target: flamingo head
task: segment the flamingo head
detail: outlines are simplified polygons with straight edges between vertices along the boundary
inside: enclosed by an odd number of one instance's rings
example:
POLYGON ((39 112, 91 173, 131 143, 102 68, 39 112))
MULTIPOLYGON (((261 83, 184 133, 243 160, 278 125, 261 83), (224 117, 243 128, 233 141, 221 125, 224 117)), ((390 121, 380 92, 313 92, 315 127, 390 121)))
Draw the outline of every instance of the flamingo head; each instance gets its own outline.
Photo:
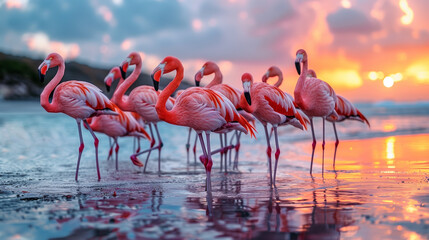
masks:
POLYGON ((131 52, 126 59, 121 63, 120 68, 123 80, 124 79, 126 78, 126 73, 130 65, 136 65, 140 63, 141 63, 141 59, 140 54, 136 52, 131 52))
POLYGON ((250 92, 251 86, 253 82, 253 78, 251 74, 249 73, 245 73, 242 75, 242 79, 243 89, 244 95, 248 104, 251 105, 251 99, 250 92))
POLYGON ((301 49, 300 49, 296 52, 296 56, 295 63, 296 69, 299 75, 301 74, 301 65, 299 65, 303 62, 306 62, 307 60, 307 55, 305 50, 301 49))
POLYGON ((217 64, 211 61, 207 61, 202 67, 195 75, 195 82, 196 86, 200 86, 200 82, 203 77, 207 75, 209 75, 215 72, 215 71, 219 71, 219 68, 217 64))
POLYGON ((110 89, 112 82, 116 79, 121 79, 122 77, 122 73, 119 67, 115 67, 111 69, 108 74, 105 78, 104 81, 106 88, 109 93, 110 89))
POLYGON ((281 72, 279 68, 275 66, 271 66, 267 71, 262 77, 262 82, 267 82, 268 78, 276 76, 278 76, 282 73, 281 72))
POLYGON ((63 58, 57 53, 50 53, 45 59, 39 66, 38 69, 39 78, 42 83, 44 82, 44 78, 49 68, 55 67, 59 65, 64 62, 63 58))
POLYGON ((171 56, 167 56, 167 57, 163 59, 159 65, 154 69, 151 75, 153 82, 155 90, 158 91, 159 87, 159 82, 161 78, 161 77, 164 73, 168 73, 180 68, 184 68, 183 67, 180 61, 176 58, 171 56))
POLYGON ((310 77, 317 78, 317 76, 314 70, 313 69, 309 69, 307 73, 307 77, 310 77))

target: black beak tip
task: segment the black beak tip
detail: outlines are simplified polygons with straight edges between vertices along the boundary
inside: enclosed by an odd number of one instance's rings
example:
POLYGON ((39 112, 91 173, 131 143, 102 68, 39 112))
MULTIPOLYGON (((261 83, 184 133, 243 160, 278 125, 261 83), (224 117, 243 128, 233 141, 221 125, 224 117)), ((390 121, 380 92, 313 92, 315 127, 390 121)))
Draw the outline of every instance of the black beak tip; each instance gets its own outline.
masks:
POLYGON ((301 73, 301 69, 300 62, 296 61, 295 64, 296 69, 298 74, 300 75, 301 73))
POLYGON ((106 86, 105 84, 107 92, 110 92, 110 86, 106 84, 106 86))
POLYGON ((244 95, 248 104, 251 105, 251 97, 249 92, 244 92, 244 95))
POLYGON ((122 78, 125 79, 126 77, 126 73, 120 65, 119 69, 120 68, 122 78))
POLYGON ((40 72, 42 71, 38 70, 39 78, 41 83, 45 82, 44 81, 44 79, 45 75, 40 72))
POLYGON ((153 79, 153 75, 152 74, 153 83, 155 91, 158 91, 159 87, 159 82, 153 79))
POLYGON ((195 80, 195 84, 198 88, 200 85, 200 81, 195 80))

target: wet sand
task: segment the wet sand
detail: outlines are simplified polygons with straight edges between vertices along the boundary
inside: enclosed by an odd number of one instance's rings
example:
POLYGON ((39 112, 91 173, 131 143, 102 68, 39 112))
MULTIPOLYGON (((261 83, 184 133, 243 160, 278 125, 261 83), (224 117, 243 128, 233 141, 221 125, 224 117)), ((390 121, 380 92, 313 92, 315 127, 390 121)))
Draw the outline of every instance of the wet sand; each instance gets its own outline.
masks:
MULTIPOLYGON (((100 147, 100 156, 102 180, 97 183, 96 178, 93 150, 89 143, 85 151, 78 182, 74 181, 76 154, 75 127, 72 120, 60 115, 54 115, 55 121, 45 123, 53 116, 42 113, 29 119, 13 120, 8 116, 3 116, 0 131, 3 137, 1 142, 0 239, 213 239, 429 239, 429 161, 429 134, 395 135, 355 140, 341 140, 337 154, 335 172, 332 166, 334 143, 331 135, 326 145, 325 162, 325 173, 321 172, 321 145, 317 144, 313 178, 309 173, 311 142, 308 138, 298 141, 293 141, 308 133, 293 133, 290 141, 289 130, 282 130, 282 151, 279 162, 277 189, 269 190, 264 139, 253 140, 244 138, 239 166, 240 172, 219 173, 218 155, 214 157, 213 182, 213 194, 207 194, 204 190, 205 173, 200 163, 194 164, 192 157, 187 165, 183 139, 187 130, 176 128, 180 132, 167 141, 162 163, 163 169, 161 176, 156 173, 156 159, 151 159, 148 173, 142 173, 142 169, 132 166, 125 152, 132 147, 132 139, 121 140, 124 144, 120 161, 120 169, 116 173, 113 161, 105 161, 106 146, 100 147), (170 143, 181 142, 179 147, 170 143)), ((383 122, 371 129, 383 128, 390 123, 383 122)), ((168 125, 161 125, 161 131, 167 132, 171 130, 168 125)))

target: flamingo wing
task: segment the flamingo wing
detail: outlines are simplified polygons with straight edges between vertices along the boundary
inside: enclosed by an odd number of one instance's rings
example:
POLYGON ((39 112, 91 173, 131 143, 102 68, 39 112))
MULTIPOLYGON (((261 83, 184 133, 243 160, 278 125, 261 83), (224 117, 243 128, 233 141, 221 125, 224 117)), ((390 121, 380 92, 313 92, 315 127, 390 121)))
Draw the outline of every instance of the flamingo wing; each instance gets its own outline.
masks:
POLYGON ((77 81, 68 81, 58 85, 54 94, 53 101, 58 102, 63 112, 72 117, 81 119, 85 119, 97 113, 97 111, 102 111, 106 110, 113 111, 117 108, 102 92, 101 90, 92 84, 87 82, 77 81))
POLYGON ((219 92, 229 99, 232 103, 236 109, 239 108, 239 104, 241 92, 238 90, 226 84, 220 84, 210 87, 210 89, 211 89, 219 92))
POLYGON ((201 116, 205 115, 201 121, 220 121, 221 123, 218 127, 230 122, 237 122, 241 124, 253 137, 255 131, 254 127, 247 122, 238 112, 235 107, 227 97, 220 93, 211 89, 205 88, 192 87, 182 93, 176 100, 175 106, 184 106, 193 108, 201 116))

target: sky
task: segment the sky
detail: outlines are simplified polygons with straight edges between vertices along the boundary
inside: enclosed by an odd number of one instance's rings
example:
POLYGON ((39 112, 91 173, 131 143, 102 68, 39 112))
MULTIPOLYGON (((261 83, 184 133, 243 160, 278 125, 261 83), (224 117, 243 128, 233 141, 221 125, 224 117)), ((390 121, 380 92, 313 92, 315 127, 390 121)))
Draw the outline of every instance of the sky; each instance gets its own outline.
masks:
MULTIPOLYGON (((82 0, 64 1, 42 0, 0 0, 0 51, 16 55, 44 58, 49 52, 58 52, 68 61, 74 60, 93 66, 110 68, 121 63, 131 51, 139 51, 143 59, 143 71, 151 72, 165 56, 171 55, 180 58, 185 68, 185 78, 193 81, 193 76, 207 60, 214 61, 219 65, 224 77, 224 82, 241 90, 241 75, 245 72, 251 73, 255 81, 259 81, 268 68, 273 65, 280 67, 285 78, 281 88, 292 95, 298 76, 294 66, 295 52, 301 48, 307 50, 309 67, 315 70, 319 78, 327 82, 335 89, 336 93, 356 102, 399 101, 429 101, 429 0, 272 0, 268 1, 252 0, 104 0, 82 0)), ((202 82, 209 83, 211 76, 202 82)))

